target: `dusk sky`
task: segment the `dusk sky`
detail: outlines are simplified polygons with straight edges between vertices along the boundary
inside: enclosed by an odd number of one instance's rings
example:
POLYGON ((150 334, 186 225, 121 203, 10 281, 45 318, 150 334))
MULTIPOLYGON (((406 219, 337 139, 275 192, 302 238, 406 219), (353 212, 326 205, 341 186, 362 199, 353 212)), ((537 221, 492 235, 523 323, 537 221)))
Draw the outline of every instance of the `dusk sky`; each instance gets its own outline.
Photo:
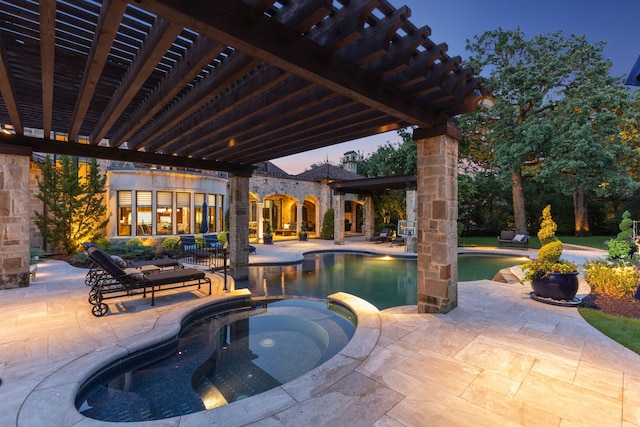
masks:
MULTIPOLYGON (((637 36, 638 23, 636 1, 626 0, 611 0, 604 2, 589 2, 574 0, 539 0, 535 2, 522 2, 515 0, 486 0, 482 1, 460 0, 453 2, 426 0, 389 0, 396 8, 406 5, 412 10, 410 21, 417 27, 427 26, 431 28, 431 40, 435 43, 447 43, 449 57, 460 56, 465 60, 469 57, 465 49, 467 40, 486 31, 500 28, 511 31, 519 26, 528 39, 538 34, 547 34, 561 29, 565 36, 576 35, 585 35, 590 42, 607 42, 603 55, 612 61, 611 75, 616 76, 626 76, 640 54, 640 41, 637 36)), ((344 153, 352 150, 360 152, 366 157, 387 142, 398 143, 400 139, 395 131, 274 160, 274 164, 291 174, 301 173, 312 164, 327 160, 336 166, 344 153)))

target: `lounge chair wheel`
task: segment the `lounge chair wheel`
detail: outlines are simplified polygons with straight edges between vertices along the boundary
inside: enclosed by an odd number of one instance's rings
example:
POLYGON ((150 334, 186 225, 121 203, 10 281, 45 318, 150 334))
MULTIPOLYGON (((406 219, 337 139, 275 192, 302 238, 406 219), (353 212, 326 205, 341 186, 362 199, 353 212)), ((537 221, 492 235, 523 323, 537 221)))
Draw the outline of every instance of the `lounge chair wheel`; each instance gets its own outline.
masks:
POLYGON ((97 305, 101 303, 103 299, 103 298, 102 294, 95 292, 94 293, 90 293, 88 300, 90 304, 95 305, 97 305))
POLYGON ((105 315, 108 311, 108 305, 103 303, 99 303, 101 304, 95 305, 92 308, 92 314, 97 317, 99 317, 105 315))

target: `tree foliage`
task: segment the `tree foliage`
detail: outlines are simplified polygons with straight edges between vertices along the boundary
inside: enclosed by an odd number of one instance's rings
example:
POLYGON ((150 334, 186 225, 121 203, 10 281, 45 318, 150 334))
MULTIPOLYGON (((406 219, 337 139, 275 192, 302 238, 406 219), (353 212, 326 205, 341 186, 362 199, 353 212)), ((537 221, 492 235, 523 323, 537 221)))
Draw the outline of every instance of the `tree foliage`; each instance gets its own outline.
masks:
POLYGON ((46 210, 45 214, 36 213, 36 223, 45 241, 57 249, 63 249, 70 255, 78 251, 82 242, 96 238, 109 221, 106 216, 107 208, 103 201, 105 192, 106 176, 101 174, 96 160, 92 159, 88 164, 86 176, 80 177, 76 158, 68 156, 61 156, 56 164, 48 155, 44 163, 38 165, 41 173, 37 183, 39 191, 36 197, 45 204, 46 210))
POLYGON ((624 114, 630 101, 619 81, 608 76, 610 63, 602 58, 603 43, 590 44, 584 36, 565 37, 560 31, 527 39, 519 29, 511 31, 499 29, 475 37, 466 47, 472 54, 469 61, 472 68, 485 77, 487 85, 492 87, 494 98, 492 108, 481 107, 460 119, 464 134, 460 152, 474 163, 494 172, 505 188, 511 187, 515 229, 527 229, 524 181, 534 178, 541 181, 552 180, 565 195, 579 196, 582 191, 588 197, 610 195, 614 189, 630 190, 635 186, 628 178, 629 165, 635 163, 633 150, 621 144, 620 130, 624 129, 629 140, 634 138, 634 119, 625 119, 624 114))
POLYGON ((388 142, 384 145, 380 146, 376 152, 370 154, 369 158, 363 158, 358 167, 358 173, 366 177, 370 178, 400 175, 411 175, 417 173, 417 146, 410 131, 406 129, 399 129, 398 134, 402 139, 402 143, 394 143, 388 142))

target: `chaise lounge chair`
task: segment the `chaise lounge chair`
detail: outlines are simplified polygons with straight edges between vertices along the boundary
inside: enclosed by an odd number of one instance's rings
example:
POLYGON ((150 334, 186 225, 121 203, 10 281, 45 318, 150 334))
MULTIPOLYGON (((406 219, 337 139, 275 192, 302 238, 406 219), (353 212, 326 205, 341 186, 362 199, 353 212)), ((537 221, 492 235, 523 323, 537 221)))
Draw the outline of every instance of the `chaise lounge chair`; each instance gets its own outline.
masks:
POLYGON ((377 243, 381 243, 388 242, 390 237, 390 232, 392 231, 388 228, 383 228, 378 236, 375 236, 370 239, 371 242, 377 243))
POLYGON ((91 288, 89 295, 89 302, 93 305, 92 312, 95 316, 102 316, 108 312, 108 305, 102 302, 105 299, 130 296, 141 293, 146 297, 147 289, 151 289, 151 306, 155 305, 155 291, 174 289, 183 287, 198 286, 198 290, 204 282, 209 284, 209 295, 211 295, 211 279, 207 277, 204 272, 194 269, 179 269, 155 272, 146 274, 137 269, 123 268, 114 261, 111 256, 94 244, 84 244, 86 252, 95 266, 91 268, 85 281, 91 288))

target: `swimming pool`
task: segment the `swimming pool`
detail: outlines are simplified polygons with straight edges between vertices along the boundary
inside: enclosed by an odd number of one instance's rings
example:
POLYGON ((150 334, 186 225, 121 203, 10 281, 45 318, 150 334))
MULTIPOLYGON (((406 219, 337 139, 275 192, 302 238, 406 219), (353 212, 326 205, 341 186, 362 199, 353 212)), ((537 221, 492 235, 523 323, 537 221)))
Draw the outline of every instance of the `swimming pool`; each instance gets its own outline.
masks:
MULTIPOLYGON (((318 252, 305 254, 302 263, 291 265, 259 266, 249 266, 249 280, 236 283, 236 288, 248 288, 253 295, 270 296, 291 295, 316 298, 323 298, 332 293, 339 292, 346 292, 370 302, 380 310, 400 305, 413 305, 417 303, 417 266, 415 258, 404 258, 349 252, 318 252)), ((459 254, 459 281, 468 281, 486 279, 492 279, 500 269, 524 263, 528 259, 523 257, 465 254, 459 254)))
POLYGON ((139 352, 104 368, 82 387, 76 398, 76 408, 85 416, 103 421, 128 422, 163 419, 210 409, 270 390, 301 376, 333 357, 348 343, 355 331, 355 315, 340 304, 301 299, 263 300, 255 308, 237 307, 222 313, 203 313, 190 321, 177 340, 139 352))

